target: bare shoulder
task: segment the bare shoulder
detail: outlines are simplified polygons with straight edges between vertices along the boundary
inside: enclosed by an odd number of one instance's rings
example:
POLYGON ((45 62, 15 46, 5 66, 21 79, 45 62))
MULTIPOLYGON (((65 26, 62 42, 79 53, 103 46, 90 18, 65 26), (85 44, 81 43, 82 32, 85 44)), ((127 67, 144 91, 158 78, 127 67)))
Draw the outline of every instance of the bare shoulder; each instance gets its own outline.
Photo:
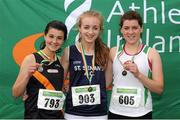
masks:
POLYGON ((117 48, 118 47, 112 47, 110 50, 110 56, 111 60, 113 60, 116 54, 117 48))
POLYGON ((69 46, 65 48, 63 54, 61 58, 61 62, 68 62, 69 58, 69 46))
POLYGON ((160 56, 160 55, 156 49, 154 48, 150 48, 149 55, 148 56, 150 60, 151 61, 159 59, 161 59, 160 56))
POLYGON ((113 51, 116 51, 117 49, 116 45, 115 47, 113 47, 109 50, 113 51))
POLYGON ((69 46, 65 48, 64 51, 63 55, 68 55, 69 53, 69 46))
POLYGON ((159 54, 157 50, 154 48, 150 48, 149 54, 150 56, 157 55, 158 54, 159 56, 159 54))
POLYGON ((35 59, 34 55, 32 54, 30 54, 26 56, 25 57, 21 65, 27 64, 31 64, 36 62, 35 59))
POLYGON ((25 60, 31 60, 35 58, 33 54, 31 54, 27 55, 24 59, 25 60))

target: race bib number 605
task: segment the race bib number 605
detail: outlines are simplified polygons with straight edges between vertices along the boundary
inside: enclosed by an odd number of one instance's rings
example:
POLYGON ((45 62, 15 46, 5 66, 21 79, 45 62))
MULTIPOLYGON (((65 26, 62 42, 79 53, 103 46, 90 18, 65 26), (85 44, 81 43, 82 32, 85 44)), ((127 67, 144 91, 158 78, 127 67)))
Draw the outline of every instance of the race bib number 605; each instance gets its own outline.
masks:
POLYGON ((141 92, 139 91, 142 91, 138 88, 126 88, 128 87, 123 88, 121 87, 122 88, 117 88, 114 94, 115 97, 114 98, 116 104, 121 106, 132 107, 138 107, 141 101, 141 92))

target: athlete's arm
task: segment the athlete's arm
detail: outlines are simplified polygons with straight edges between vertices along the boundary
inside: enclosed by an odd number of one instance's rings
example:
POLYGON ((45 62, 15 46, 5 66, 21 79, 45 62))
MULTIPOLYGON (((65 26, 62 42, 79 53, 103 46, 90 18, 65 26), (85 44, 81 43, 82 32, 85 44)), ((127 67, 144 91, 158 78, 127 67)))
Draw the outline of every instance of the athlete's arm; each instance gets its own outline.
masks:
POLYGON ((18 97, 23 95, 25 93, 26 87, 30 78, 35 71, 37 70, 38 64, 35 63, 35 58, 33 54, 26 56, 21 65, 19 73, 17 78, 12 88, 12 93, 14 97, 18 97))
POLYGON ((154 92, 158 94, 161 94, 163 90, 164 84, 163 79, 163 75, 162 64, 160 56, 158 52, 153 48, 151 48, 149 52, 148 57, 152 65, 152 79, 148 78, 148 76, 146 76, 139 71, 137 65, 135 63, 131 63, 127 66, 125 68, 132 72, 134 75, 136 77, 142 82, 144 86, 148 88, 151 92, 154 92))
POLYGON ((64 69, 64 79, 65 77, 64 82, 63 88, 64 92, 68 92, 69 88, 69 78, 68 74, 69 70, 69 47, 68 47, 64 49, 64 52, 61 59, 61 63, 64 69))
POLYGON ((108 64, 106 70, 106 85, 107 89, 111 84, 112 86, 113 76, 113 62, 116 52, 116 47, 114 47, 110 49, 109 56, 108 64))

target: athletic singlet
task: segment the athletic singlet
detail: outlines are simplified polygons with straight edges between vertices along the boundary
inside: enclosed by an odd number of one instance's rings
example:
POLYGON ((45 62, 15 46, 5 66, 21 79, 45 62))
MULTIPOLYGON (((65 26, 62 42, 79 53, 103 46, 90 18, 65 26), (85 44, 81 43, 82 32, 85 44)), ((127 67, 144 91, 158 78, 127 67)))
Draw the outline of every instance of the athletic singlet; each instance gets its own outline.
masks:
MULTIPOLYGON (((133 55, 128 55, 123 49, 123 44, 119 49, 113 61, 113 75, 114 73, 113 82, 113 86, 112 93, 109 110, 113 113, 119 115, 121 115, 133 117, 138 117, 146 114, 151 111, 152 111, 152 100, 150 92, 132 73, 128 71, 127 70, 127 75, 125 76, 122 75, 122 71, 124 70, 121 64, 129 60, 132 60, 133 55), (121 53, 120 55, 118 54, 121 53)), ((151 78, 152 74, 149 66, 148 55, 148 54, 150 47, 143 45, 142 46, 141 51, 137 54, 134 57, 134 62, 137 64, 139 71, 150 78, 151 78)))
MULTIPOLYGON (((67 94, 66 99, 66 103, 65 112, 69 114, 81 116, 98 116, 107 115, 107 97, 106 92, 105 77, 105 73, 103 69, 95 63, 94 72, 92 79, 91 85, 95 85, 99 86, 100 90, 100 104, 89 105, 86 105, 89 104, 90 102, 90 104, 94 102, 93 100, 97 98, 94 98, 94 96, 89 96, 85 94, 79 96, 79 102, 78 100, 77 104, 83 103, 82 104, 88 103, 87 104, 85 105, 79 105, 73 106, 72 89, 72 87, 77 87, 82 86, 82 90, 80 87, 79 91, 80 89, 83 91, 85 85, 89 85, 89 82, 85 74, 85 70, 81 54, 75 45, 72 45, 70 48, 69 61, 70 65, 69 70, 70 68, 70 88, 68 93, 67 94)), ((92 70, 92 55, 85 55, 87 62, 89 72, 90 71, 92 70)))
MULTIPOLYGON (((26 90, 28 97, 25 101, 25 112, 24 114, 25 118, 29 119, 48 118, 63 118, 63 113, 59 110, 50 110, 38 109, 37 106, 38 95, 39 89, 47 89, 33 76, 32 76, 29 81, 27 85, 26 90)), ((40 73, 45 76, 57 91, 61 91, 62 89, 63 82, 64 76, 64 70, 60 63, 58 59, 51 64, 52 65, 47 66, 43 66, 43 71, 40 73), (49 69, 53 69, 58 70, 58 73, 54 73, 48 72, 49 69)), ((40 62, 45 59, 41 58, 43 57, 37 53, 33 53, 33 54, 35 57, 36 63, 42 63, 40 62)))

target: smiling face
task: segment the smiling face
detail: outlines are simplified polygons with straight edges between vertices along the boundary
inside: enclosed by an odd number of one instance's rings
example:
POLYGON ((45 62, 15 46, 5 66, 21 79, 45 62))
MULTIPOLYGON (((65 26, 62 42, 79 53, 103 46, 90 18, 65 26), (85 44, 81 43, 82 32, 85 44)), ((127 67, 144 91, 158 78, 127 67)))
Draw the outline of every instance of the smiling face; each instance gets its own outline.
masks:
POLYGON ((46 46, 46 48, 49 48, 47 49, 53 52, 56 52, 61 46, 64 42, 64 32, 60 30, 54 28, 50 28, 48 32, 44 37, 46 46))
POLYGON ((143 30, 139 24, 137 20, 124 20, 121 30, 121 32, 124 38, 127 43, 132 44, 136 43, 138 40, 139 42, 139 40, 141 36, 141 34, 143 30))
POLYGON ((79 27, 79 31, 81 36, 81 39, 88 43, 96 42, 94 41, 96 40, 100 33, 100 21, 97 17, 93 16, 85 16, 81 19, 81 23, 79 27))

